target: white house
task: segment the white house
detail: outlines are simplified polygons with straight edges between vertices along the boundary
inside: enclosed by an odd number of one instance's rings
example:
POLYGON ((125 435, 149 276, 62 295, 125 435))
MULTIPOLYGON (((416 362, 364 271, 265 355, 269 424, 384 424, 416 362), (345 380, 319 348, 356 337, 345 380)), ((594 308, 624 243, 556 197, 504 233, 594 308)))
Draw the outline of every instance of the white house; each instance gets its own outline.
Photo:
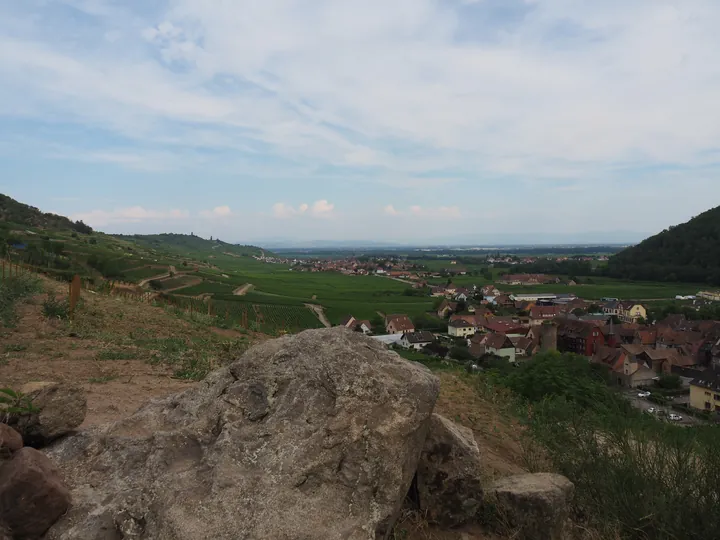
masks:
POLYGON ((403 334, 400 343, 404 348, 419 350, 423 348, 434 341, 434 337, 432 333, 428 331, 419 331, 417 332, 411 332, 403 334))
POLYGON ((474 335, 476 332, 476 327, 464 320, 460 319, 449 322, 448 327, 448 334, 453 337, 458 337, 465 338, 474 335))

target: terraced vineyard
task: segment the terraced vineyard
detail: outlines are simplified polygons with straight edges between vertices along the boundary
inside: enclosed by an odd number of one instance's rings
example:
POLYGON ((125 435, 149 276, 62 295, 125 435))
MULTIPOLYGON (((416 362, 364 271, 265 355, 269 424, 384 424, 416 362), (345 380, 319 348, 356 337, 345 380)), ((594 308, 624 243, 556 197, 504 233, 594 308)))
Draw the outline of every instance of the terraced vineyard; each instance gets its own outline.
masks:
POLYGON ((177 290, 175 293, 180 295, 195 296, 203 294, 210 294, 217 295, 215 294, 230 295, 235 288, 231 285, 210 281, 205 281, 200 284, 177 290))
POLYGON ((292 333, 314 328, 322 328, 323 326, 314 313, 304 306, 275 304, 261 304, 242 301, 212 300, 206 303, 198 299, 173 295, 167 297, 173 304, 179 307, 203 313, 208 313, 236 325, 242 326, 250 330, 271 335, 276 335, 287 332, 292 333))

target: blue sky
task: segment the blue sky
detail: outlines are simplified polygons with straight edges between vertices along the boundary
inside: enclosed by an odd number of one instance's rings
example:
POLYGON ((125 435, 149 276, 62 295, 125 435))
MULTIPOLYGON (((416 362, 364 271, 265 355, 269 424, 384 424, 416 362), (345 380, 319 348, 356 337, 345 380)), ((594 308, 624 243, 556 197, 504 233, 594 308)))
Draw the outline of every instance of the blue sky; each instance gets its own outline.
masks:
POLYGON ((720 32, 720 3, 715 0, 267 0, 0 0, 0 191, 46 210, 74 216, 108 232, 189 232, 241 242, 268 239, 378 240, 420 242, 439 239, 486 242, 494 240, 635 240, 720 204, 720 32))

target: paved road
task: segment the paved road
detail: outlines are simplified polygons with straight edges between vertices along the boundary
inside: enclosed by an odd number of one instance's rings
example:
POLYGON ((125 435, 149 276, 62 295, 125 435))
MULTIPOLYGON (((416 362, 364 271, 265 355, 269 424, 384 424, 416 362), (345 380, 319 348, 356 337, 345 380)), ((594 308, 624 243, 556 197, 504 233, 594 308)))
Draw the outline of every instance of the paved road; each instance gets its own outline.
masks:
POLYGON ((640 390, 636 389, 623 391, 623 395, 632 403, 632 405, 641 410, 646 411, 651 408, 653 408, 657 411, 662 410, 667 414, 673 412, 682 416, 683 420, 676 423, 680 425, 695 425, 702 424, 702 421, 694 417, 689 415, 684 411, 676 410, 669 406, 663 406, 638 397, 640 390))

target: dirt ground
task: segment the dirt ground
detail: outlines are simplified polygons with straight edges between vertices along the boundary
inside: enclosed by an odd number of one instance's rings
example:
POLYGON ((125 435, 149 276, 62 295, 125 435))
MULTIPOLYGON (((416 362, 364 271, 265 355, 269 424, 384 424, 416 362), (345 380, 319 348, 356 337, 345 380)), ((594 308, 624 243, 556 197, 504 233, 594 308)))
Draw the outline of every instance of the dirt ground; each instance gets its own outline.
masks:
MULTIPOLYGON (((199 325, 182 319, 160 308, 130 300, 82 291, 82 305, 73 322, 65 320, 50 320, 42 314, 42 305, 48 293, 39 294, 18 306, 19 322, 13 329, 0 328, 0 385, 18 389, 25 383, 37 381, 65 381, 77 383, 83 387, 88 396, 88 413, 83 427, 114 421, 130 415, 149 399, 188 389, 193 383, 191 375, 183 374, 184 378, 174 377, 183 362, 203 361, 210 369, 230 359, 236 349, 231 346, 242 341, 245 345, 237 350, 244 349, 253 338, 236 331, 199 325), (228 358, 217 358, 204 354, 208 350, 215 350, 227 343, 228 358), (202 346, 203 358, 193 358, 195 342, 202 346)), ((60 298, 67 295, 65 287, 51 280, 43 280, 43 287, 60 298)))

